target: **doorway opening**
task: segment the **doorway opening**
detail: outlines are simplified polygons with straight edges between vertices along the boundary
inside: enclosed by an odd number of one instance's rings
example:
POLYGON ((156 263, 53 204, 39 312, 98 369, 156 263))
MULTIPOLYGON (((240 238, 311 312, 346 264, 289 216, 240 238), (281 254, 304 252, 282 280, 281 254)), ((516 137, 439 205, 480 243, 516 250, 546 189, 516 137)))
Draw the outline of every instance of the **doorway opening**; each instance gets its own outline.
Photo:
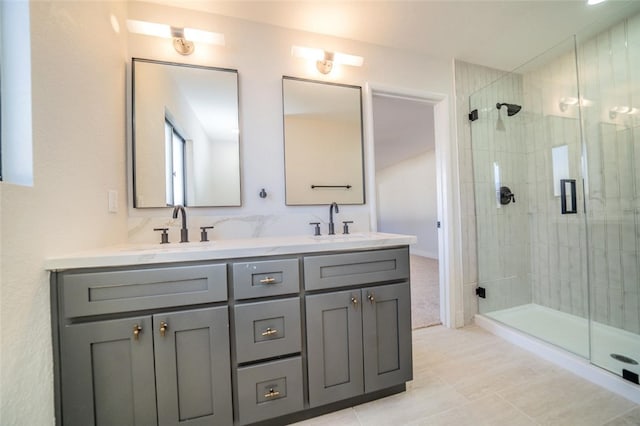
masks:
POLYGON ((440 285, 438 214, 438 181, 434 121, 434 102, 423 99, 374 92, 371 99, 373 128, 373 148, 375 184, 375 226, 377 231, 417 236, 418 242, 410 247, 411 274, 412 324, 413 329, 442 323, 440 285))

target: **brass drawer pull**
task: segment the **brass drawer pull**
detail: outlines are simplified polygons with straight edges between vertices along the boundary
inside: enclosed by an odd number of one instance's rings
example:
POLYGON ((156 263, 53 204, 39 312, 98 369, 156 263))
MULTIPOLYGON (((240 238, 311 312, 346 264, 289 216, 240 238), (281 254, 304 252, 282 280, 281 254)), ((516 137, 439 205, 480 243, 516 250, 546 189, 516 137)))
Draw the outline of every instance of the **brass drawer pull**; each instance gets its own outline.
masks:
POLYGON ((270 388, 268 393, 267 393, 263 396, 266 398, 270 398, 277 397, 281 394, 280 393, 279 391, 274 391, 274 389, 272 388, 270 388))
POLYGON ((260 334, 263 336, 270 336, 278 333, 278 331, 277 329, 273 329, 269 327, 265 330, 265 331, 260 334))
POLYGON ((263 284, 271 284, 275 282, 277 280, 273 277, 267 277, 265 278, 260 280, 259 282, 263 284))
POLYGON ((161 321, 160 327, 159 332, 160 330, 160 334, 163 338, 165 335, 166 331, 168 328, 169 327, 167 322, 163 321, 161 321))
POLYGON ((143 329, 142 328, 142 327, 137 324, 136 323, 133 327, 133 331, 134 339, 137 340, 139 339, 139 335, 143 329))

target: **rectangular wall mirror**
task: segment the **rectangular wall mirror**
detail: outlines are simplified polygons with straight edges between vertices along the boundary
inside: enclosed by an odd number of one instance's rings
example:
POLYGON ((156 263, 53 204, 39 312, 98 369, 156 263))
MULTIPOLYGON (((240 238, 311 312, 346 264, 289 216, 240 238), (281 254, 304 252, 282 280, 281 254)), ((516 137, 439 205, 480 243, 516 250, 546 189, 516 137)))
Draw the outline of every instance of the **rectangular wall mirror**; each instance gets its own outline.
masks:
POLYGON ((133 58, 132 65, 133 186, 135 208, 153 208, 180 205, 195 207, 241 206, 238 89, 238 72, 234 70, 172 63, 133 58))
POLYGON ((364 204, 364 182, 361 87, 307 80, 284 76, 283 81, 283 101, 286 205, 310 205, 329 204, 334 201, 340 204, 364 204))

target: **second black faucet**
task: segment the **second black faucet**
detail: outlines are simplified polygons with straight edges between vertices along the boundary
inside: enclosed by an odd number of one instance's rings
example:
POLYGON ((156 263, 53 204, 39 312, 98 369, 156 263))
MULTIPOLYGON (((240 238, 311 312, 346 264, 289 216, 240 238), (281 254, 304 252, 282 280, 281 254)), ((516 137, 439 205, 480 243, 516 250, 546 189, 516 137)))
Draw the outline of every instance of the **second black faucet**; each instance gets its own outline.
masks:
POLYGON ((182 243, 188 242, 188 234, 187 223, 186 212, 184 206, 180 205, 176 205, 174 208, 173 213, 173 217, 175 220, 178 216, 179 211, 180 212, 182 216, 181 238, 180 241, 182 243))
POLYGON ((336 202, 332 202, 329 208, 330 217, 329 218, 329 230, 328 234, 331 235, 335 235, 335 227, 333 219, 333 213, 335 208, 335 214, 339 213, 339 208, 337 203, 336 202))

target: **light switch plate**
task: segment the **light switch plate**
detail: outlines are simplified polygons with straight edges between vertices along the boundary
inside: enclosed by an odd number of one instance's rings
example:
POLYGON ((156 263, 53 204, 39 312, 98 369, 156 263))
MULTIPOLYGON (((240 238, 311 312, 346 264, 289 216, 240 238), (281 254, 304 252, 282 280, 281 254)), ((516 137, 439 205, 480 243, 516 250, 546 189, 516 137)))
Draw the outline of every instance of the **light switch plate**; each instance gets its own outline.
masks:
POLYGON ((118 192, 115 190, 109 190, 108 193, 108 212, 113 213, 117 213, 118 211, 118 192))

